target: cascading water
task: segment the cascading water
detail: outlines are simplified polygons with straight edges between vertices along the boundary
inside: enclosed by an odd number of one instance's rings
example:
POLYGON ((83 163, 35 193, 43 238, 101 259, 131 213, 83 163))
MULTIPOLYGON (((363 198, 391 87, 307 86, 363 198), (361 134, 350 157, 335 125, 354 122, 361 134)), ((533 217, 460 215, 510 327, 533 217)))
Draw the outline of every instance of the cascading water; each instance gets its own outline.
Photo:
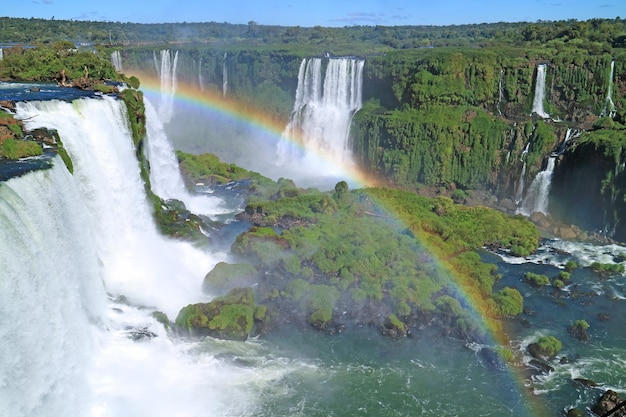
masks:
POLYGON ((518 183, 517 188, 515 200, 515 203, 518 204, 522 201, 523 197, 524 189, 525 185, 526 163, 527 162, 524 162, 518 183))
POLYGON ((204 194, 199 195, 190 193, 184 183, 173 147, 170 143, 162 125, 153 106, 148 99, 144 98, 146 113, 146 127, 147 133, 145 151, 150 163, 150 179, 152 190, 159 196, 165 199, 176 199, 182 201, 188 209, 194 213, 209 216, 231 212, 223 206, 221 199, 204 194))
POLYGON ((119 50, 118 50, 111 52, 111 62, 112 64, 118 72, 123 72, 122 60, 121 55, 119 50))
POLYGON ((219 259, 186 243, 166 239, 157 233, 144 192, 123 103, 107 97, 100 99, 81 99, 70 103, 59 101, 18 103, 17 117, 22 119, 27 129, 45 126, 57 130, 73 162, 74 174, 70 175, 58 156, 52 169, 33 172, 0 184, 0 226, 3 231, 0 248, 2 314, 4 319, 0 325, 0 415, 16 417, 52 417, 60 416, 131 417, 225 415, 246 415, 253 406, 254 396, 242 381, 255 379, 248 369, 234 367, 215 358, 215 354, 183 341, 172 342, 162 326, 150 314, 157 309, 173 319, 183 305, 208 299, 200 291, 203 276, 219 259))
POLYGON ((503 89, 503 83, 504 71, 503 68, 500 72, 499 82, 498 85, 499 93, 497 105, 496 107, 499 115, 502 116, 501 105, 502 102, 504 98, 503 89))
POLYGON ((548 160, 545 170, 539 172, 531 184, 517 212, 527 216, 535 212, 540 212, 546 215, 548 214, 549 193, 556 160, 556 156, 551 156, 548 160))
POLYGON ((222 83, 222 91, 223 97, 226 97, 227 93, 228 85, 227 62, 227 53, 224 53, 224 55, 223 60, 224 58, 222 73, 222 78, 223 76, 222 83))
POLYGON ((204 91, 204 80, 202 74, 202 58, 200 58, 198 66, 198 79, 199 87, 200 91, 204 91))
POLYGON ((551 116, 544 111, 545 84, 546 76, 546 64, 539 64, 537 67, 537 72, 535 88, 533 103, 531 114, 536 114, 543 118, 548 118, 551 116))
POLYGON ((283 137, 278 146, 278 165, 294 164, 302 167, 308 165, 314 155, 321 156, 338 164, 352 164, 352 156, 349 144, 350 125, 353 116, 362 106, 362 72, 365 61, 353 58, 329 58, 324 75, 321 58, 303 59, 299 70, 297 91, 291 119, 284 132, 283 137), (300 143, 295 146, 294 141, 300 143))
POLYGON ((609 81, 605 103, 605 106, 601 114, 601 117, 607 117, 614 118, 616 113, 616 108, 614 103, 612 99, 612 95, 614 72, 614 65, 616 61, 612 60, 610 66, 610 72, 609 81))
POLYGON ((174 105, 173 101, 177 88, 177 75, 178 51, 175 52, 172 59, 170 50, 160 50, 160 60, 157 60, 156 52, 154 55, 154 60, 160 80, 160 99, 157 109, 159 118, 162 123, 166 124, 170 122, 173 116, 174 110, 174 105))

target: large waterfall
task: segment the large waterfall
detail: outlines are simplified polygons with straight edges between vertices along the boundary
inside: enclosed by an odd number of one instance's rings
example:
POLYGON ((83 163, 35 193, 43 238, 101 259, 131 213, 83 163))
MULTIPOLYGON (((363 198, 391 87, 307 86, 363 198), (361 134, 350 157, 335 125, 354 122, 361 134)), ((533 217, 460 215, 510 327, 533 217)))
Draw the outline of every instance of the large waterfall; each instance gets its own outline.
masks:
POLYGON ((150 314, 156 310, 165 312, 172 320, 183 305, 207 299, 200 291, 203 276, 219 259, 186 243, 166 239, 157 233, 143 187, 123 103, 111 98, 78 100, 71 103, 59 101, 19 103, 17 115, 29 129, 45 126, 57 130, 73 162, 74 174, 69 173, 58 156, 52 169, 34 172, 0 183, 0 268, 2 275, 0 286, 0 309, 3 319, 0 325, 0 415, 15 417, 54 417, 61 416, 130 417, 248 415, 255 397, 242 382, 257 379, 248 369, 235 367, 215 358, 214 349, 200 348, 184 341, 172 342, 163 327, 150 314))
POLYGON ((349 141, 350 126, 353 115, 362 106, 362 73, 364 61, 353 58, 334 58, 328 60, 325 71, 323 71, 323 60, 319 58, 303 59, 299 70, 297 91, 291 119, 283 135, 285 139, 280 142, 278 148, 279 164, 300 163, 313 153, 340 164, 351 163, 352 159, 349 141))
POLYGON ((158 106, 158 113, 160 121, 165 124, 170 122, 173 116, 174 110, 174 98, 177 88, 177 75, 178 51, 175 52, 173 58, 170 50, 161 50, 158 59, 155 51, 154 56, 155 67, 160 78, 160 90, 161 94, 158 106))
POLYGON ((534 113, 543 118, 550 118, 549 114, 544 111, 545 84, 546 76, 546 64, 539 64, 537 67, 537 72, 534 95, 533 104, 531 115, 534 113))

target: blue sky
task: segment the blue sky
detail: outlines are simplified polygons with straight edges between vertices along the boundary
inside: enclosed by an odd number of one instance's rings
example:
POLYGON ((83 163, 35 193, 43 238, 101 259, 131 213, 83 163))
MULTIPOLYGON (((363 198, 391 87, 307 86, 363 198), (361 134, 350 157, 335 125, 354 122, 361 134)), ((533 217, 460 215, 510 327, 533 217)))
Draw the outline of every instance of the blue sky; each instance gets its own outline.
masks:
POLYGON ((505 21, 510 22, 546 20, 554 20, 626 17, 626 0, 389 0, 111 0, 99 1, 67 0, 2 0, 0 16, 54 19, 108 21, 146 23, 181 22, 211 22, 246 23, 253 21, 259 24, 308 27, 317 26, 388 25, 446 25, 505 21))

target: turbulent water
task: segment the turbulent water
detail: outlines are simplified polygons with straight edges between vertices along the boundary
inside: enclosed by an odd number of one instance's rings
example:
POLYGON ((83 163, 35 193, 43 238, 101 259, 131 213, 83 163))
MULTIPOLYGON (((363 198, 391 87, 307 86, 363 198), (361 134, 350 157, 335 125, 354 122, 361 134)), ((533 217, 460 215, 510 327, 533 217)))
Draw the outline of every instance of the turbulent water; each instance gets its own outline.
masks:
MULTIPOLYGON (((526 259, 483 253, 486 260, 498 264, 503 278, 497 285, 517 287, 526 297, 527 314, 506 323, 510 338, 524 360, 516 370, 494 367, 480 354, 480 347, 438 335, 435 331, 415 329, 413 337, 392 342, 371 328, 352 329, 334 336, 305 329, 284 328, 272 334, 244 342, 228 342, 211 339, 185 340, 168 333, 151 315, 155 310, 165 312, 172 320, 185 304, 211 299, 200 291, 203 277, 218 261, 230 259, 227 252, 203 250, 158 235, 145 195, 122 103, 111 98, 19 103, 18 114, 29 128, 44 126, 57 129, 75 165, 72 176, 57 156, 51 169, 40 170, 0 183, 0 272, 0 338, 0 415, 16 417, 92 416, 96 417, 223 416, 505 416, 553 416, 565 409, 590 405, 607 387, 626 395, 623 376, 626 372, 626 287, 623 276, 602 279, 586 268, 576 269, 565 289, 534 289, 521 281, 525 270, 555 276, 569 258, 586 267, 594 261, 615 262, 626 247, 598 246, 547 240, 537 254, 526 259), (569 363, 553 362, 554 373, 530 372, 525 347, 542 334, 556 335, 565 345, 557 360, 567 355, 569 363), (589 322, 591 341, 582 344, 567 335, 567 326, 579 318, 589 322), (577 376, 595 380, 600 387, 592 388, 572 382, 577 376)), ((183 186, 167 136, 148 102, 147 154, 154 169, 151 180, 154 189, 184 201, 191 207, 198 198, 200 210, 221 214, 241 208, 215 196, 190 196, 183 186)))

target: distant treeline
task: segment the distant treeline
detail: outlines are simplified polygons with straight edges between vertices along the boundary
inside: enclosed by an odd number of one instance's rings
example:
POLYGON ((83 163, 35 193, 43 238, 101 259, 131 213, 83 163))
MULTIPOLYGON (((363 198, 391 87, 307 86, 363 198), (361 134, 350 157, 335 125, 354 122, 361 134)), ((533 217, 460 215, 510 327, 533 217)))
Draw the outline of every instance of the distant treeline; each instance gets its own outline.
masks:
POLYGON ((353 26, 338 28, 317 26, 311 27, 262 25, 252 21, 247 24, 235 24, 211 22, 201 23, 171 23, 149 24, 91 21, 55 20, 0 17, 0 43, 51 43, 61 40, 71 41, 77 44, 100 44, 123 45, 191 43, 218 44, 222 47, 227 44, 239 47, 269 47, 324 48, 340 53, 376 54, 395 49, 454 46, 482 47, 508 44, 518 46, 541 45, 549 41, 559 40, 565 42, 576 40, 587 43, 591 49, 605 49, 626 46, 626 21, 617 17, 613 19, 603 19, 525 22, 509 23, 505 22, 444 26, 353 26))

